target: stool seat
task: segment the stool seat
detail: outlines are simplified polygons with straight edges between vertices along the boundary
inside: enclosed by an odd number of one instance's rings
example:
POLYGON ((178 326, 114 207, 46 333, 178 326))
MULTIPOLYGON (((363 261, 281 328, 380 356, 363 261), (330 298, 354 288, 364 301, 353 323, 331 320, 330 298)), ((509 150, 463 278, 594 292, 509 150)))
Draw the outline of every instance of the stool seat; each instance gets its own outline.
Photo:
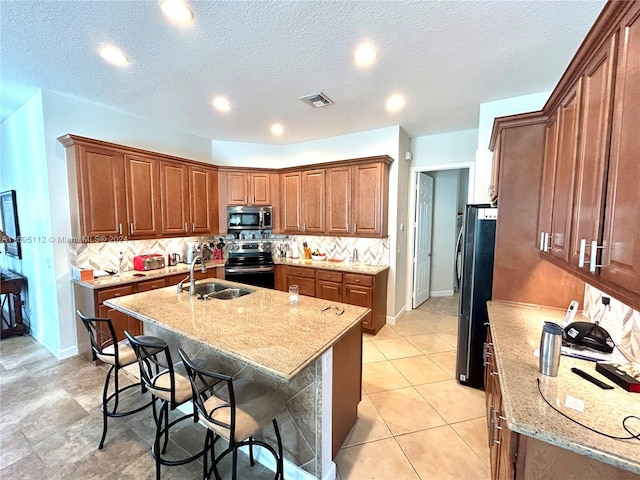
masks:
MULTIPOLYGON (((119 351, 118 360, 121 367, 131 365, 137 361, 135 353, 131 347, 129 341, 125 339, 117 343, 118 353, 119 351)), ((116 361, 115 356, 115 343, 104 348, 101 353, 96 353, 96 357, 106 364, 115 365, 116 361)))
MULTIPOLYGON (((189 380, 185 369, 181 362, 173 365, 174 375, 174 379, 173 391, 174 399, 177 404, 182 404, 192 399, 192 393, 191 384, 189 380)), ((170 370, 166 369, 151 379, 151 386, 148 387, 153 394, 165 401, 171 401, 172 390, 170 370)))
MULTIPOLYGON (((273 390, 251 381, 241 379, 232 381, 235 398, 235 410, 236 414, 235 423, 234 442, 240 442, 252 436, 273 420, 283 407, 284 401, 283 397, 273 390)), ((204 406, 210 418, 228 425, 231 424, 231 408, 218 408, 230 404, 224 399, 226 388, 221 391, 220 397, 214 394, 204 402, 204 406)), ((209 428, 229 442, 231 430, 208 420, 207 416, 202 416, 201 420, 209 428)))

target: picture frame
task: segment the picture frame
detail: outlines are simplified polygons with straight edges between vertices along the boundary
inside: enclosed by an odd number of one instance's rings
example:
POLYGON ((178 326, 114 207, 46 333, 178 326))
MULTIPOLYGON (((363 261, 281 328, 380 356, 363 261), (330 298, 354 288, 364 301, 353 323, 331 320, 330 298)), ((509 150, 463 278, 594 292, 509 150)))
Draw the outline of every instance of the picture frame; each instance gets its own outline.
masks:
POLYGON ((4 242, 5 252, 7 255, 21 259, 21 242, 18 240, 20 235, 16 197, 16 190, 9 190, 4 192, 0 193, 0 219, 2 223, 2 231, 14 241, 8 242, 4 242))

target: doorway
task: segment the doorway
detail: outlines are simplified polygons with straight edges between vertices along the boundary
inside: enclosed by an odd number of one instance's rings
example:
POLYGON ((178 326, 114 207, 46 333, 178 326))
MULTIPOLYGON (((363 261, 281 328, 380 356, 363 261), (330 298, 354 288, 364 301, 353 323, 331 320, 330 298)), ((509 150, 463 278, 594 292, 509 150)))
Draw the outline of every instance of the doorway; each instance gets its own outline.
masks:
POLYGON ((409 236, 411 256, 407 280, 412 287, 408 293, 407 303, 408 309, 415 309, 431 297, 452 296, 457 289, 457 258, 456 245, 462 226, 462 215, 465 206, 472 197, 473 173, 473 164, 467 163, 427 166, 416 168, 412 176, 413 185, 410 203, 411 214, 410 218, 413 235, 409 236), (427 178, 431 178, 433 183, 430 193, 427 178), (428 207, 430 196, 432 207, 428 207))

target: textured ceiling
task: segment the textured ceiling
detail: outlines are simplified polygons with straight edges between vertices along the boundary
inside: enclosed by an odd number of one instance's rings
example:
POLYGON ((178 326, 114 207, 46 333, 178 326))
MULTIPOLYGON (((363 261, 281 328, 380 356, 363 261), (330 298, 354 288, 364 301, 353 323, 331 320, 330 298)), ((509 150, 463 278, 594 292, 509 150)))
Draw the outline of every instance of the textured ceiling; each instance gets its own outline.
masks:
POLYGON ((411 137, 477 127, 479 103, 552 89, 604 5, 603 0, 559 1, 239 1, 189 1, 196 19, 188 26, 173 24, 163 16, 156 1, 0 1, 0 106, 3 120, 39 88, 68 94, 209 138, 236 141, 286 144, 400 124, 411 137), (106 64, 96 53, 102 43, 113 43, 123 49, 132 63, 122 70, 106 64), (367 39, 378 47, 378 61, 366 70, 353 65, 353 48, 367 39), (322 91, 337 104, 317 111, 299 101, 297 97, 322 91), (386 98, 393 93, 403 93, 408 101, 404 110, 391 115, 384 110, 386 98), (225 95, 232 103, 232 111, 222 115, 210 106, 214 95, 225 95), (286 134, 276 139, 268 130, 273 121, 283 123, 286 134))

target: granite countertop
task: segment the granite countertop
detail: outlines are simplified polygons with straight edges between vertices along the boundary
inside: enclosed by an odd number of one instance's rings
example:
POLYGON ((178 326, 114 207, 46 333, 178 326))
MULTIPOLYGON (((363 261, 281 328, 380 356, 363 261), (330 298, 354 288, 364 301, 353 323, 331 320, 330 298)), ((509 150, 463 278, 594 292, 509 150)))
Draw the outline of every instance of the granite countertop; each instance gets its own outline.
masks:
POLYGON ((349 262, 335 262, 326 260, 318 261, 306 259, 278 258, 274 257, 274 262, 277 264, 281 264, 295 266, 306 267, 351 273, 375 275, 389 268, 387 265, 369 265, 358 262, 353 263, 349 262))
POLYGON ((205 301, 189 296, 188 292, 176 293, 177 287, 173 286, 107 300, 104 304, 145 322, 152 322, 193 339, 204 343, 223 354, 245 362, 266 373, 283 380, 288 381, 332 346, 345 334, 364 319, 369 309, 351 305, 337 303, 301 295, 298 306, 289 306, 289 293, 239 284, 225 280, 207 279, 195 283, 221 283, 256 290, 252 293, 232 300, 209 299, 205 301), (343 315, 336 315, 336 308, 321 312, 322 308, 333 304, 344 307, 343 315))
MULTIPOLYGON (((190 265, 186 263, 180 263, 175 266, 169 266, 159 269, 144 271, 131 270, 112 276, 106 276, 85 281, 75 280, 76 283, 80 284, 93 289, 98 289, 128 284, 180 274, 188 275, 189 271, 190 265)), ((226 261, 222 260, 207 260, 204 265, 208 268, 224 267, 226 261)), ((200 271, 200 265, 196 265, 195 271, 200 271)))
MULTIPOLYGON (((566 312, 547 308, 523 306, 494 302, 487 302, 497 366, 502 391, 506 421, 511 430, 595 459, 614 466, 640 474, 640 440, 614 440, 590 431, 563 417, 545 403, 538 391, 536 379, 540 378, 540 387, 545 397, 564 413, 577 421, 610 435, 623 437, 629 435, 622 427, 622 419, 629 415, 640 415, 640 394, 627 392, 596 371, 594 362, 562 356, 558 376, 552 377, 539 374, 539 358, 533 354, 539 347, 541 331, 544 321, 562 322, 566 312), (616 387, 612 390, 604 390, 569 371, 573 367, 578 367, 593 376, 616 387), (565 407, 566 394, 584 401, 584 413, 565 407)), ((639 424, 633 423, 634 429, 639 424)))

